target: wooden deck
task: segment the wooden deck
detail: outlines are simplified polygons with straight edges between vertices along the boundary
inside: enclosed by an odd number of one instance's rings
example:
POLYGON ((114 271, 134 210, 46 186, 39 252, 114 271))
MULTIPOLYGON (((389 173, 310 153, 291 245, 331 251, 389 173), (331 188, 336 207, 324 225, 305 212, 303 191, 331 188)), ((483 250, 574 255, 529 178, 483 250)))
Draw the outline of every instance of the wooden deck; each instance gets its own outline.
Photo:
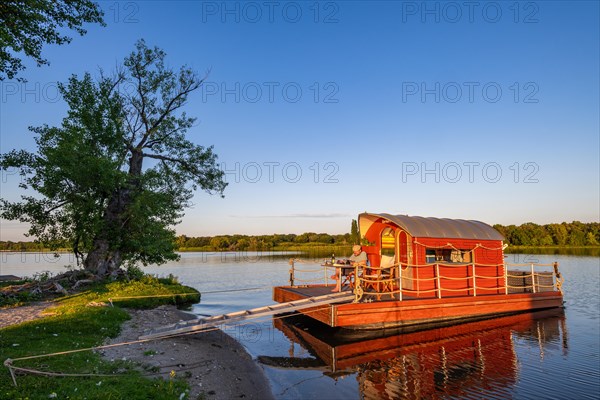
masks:
MULTIPOLYGON (((315 297, 331 293, 334 286, 330 285, 331 286, 319 285, 314 286, 292 287, 287 287, 287 291, 288 291, 304 298, 309 297, 315 297)), ((351 291, 347 291, 347 292, 351 293, 351 291)))
MULTIPOLYGON (((513 294, 469 296, 422 299, 412 298, 403 295, 403 301, 393 300, 358 303, 347 302, 343 303, 337 303, 301 310, 302 313, 332 327, 340 327, 350 329, 375 329, 416 325, 424 324, 432 326, 450 321, 460 322, 530 311, 561 307, 563 303, 561 292, 542 292, 540 293, 518 293, 513 294)), ((277 302, 283 303, 302 299, 331 292, 332 286, 315 285, 314 286, 298 287, 281 286, 273 288, 273 299, 277 302)))

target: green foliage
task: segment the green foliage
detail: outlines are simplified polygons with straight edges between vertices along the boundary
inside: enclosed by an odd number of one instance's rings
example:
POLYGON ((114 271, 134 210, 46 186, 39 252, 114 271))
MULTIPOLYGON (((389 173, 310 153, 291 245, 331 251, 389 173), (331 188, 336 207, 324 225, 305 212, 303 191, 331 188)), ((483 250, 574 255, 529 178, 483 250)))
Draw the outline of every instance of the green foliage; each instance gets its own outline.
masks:
POLYGON ((250 236, 248 235, 223 235, 211 237, 188 237, 184 235, 177 237, 176 244, 181 252, 189 249, 211 251, 247 251, 296 250, 304 246, 344 246, 353 243, 350 239, 350 234, 331 235, 324 233, 316 233, 310 232, 299 235, 291 234, 281 234, 250 236))
POLYGON ((178 278, 172 274, 170 273, 167 277, 163 278, 158 278, 158 281, 163 284, 170 285, 175 285, 179 283, 178 278))
MULTIPOLYGON (((27 303, 41 300, 43 297, 41 291, 27 290, 23 290, 14 292, 7 290, 0 293, 0 307, 13 307, 22 305, 27 303)), ((31 283, 36 283, 41 285, 48 281, 53 275, 48 271, 34 273, 33 277, 18 281, 4 282, 0 282, 0 288, 9 288, 7 287, 31 283)))
MULTIPOLYGON (((63 44, 68 43, 73 39, 63 34, 67 27, 83 36, 87 32, 81 27, 85 23, 99 23, 104 26, 103 13, 97 4, 89 0, 41 0, 24 2, 17 0, 3 0, 0 4, 0 81, 6 78, 12 79, 21 71, 25 69, 19 56, 22 55, 33 58, 39 67, 49 62, 41 56, 43 44, 63 44)), ((23 77, 17 79, 23 81, 23 77)))
POLYGON ((142 280, 145 275, 141 268, 140 268, 134 264, 131 264, 127 266, 126 271, 127 277, 131 280, 142 280))
MULTIPOLYGON (((303 251, 317 247, 331 249, 339 246, 343 249, 352 244, 372 245, 369 241, 355 239, 352 232, 356 228, 355 236, 359 236, 356 220, 353 220, 350 233, 337 235, 309 232, 301 234, 280 234, 251 236, 247 235, 222 235, 211 237, 190 237, 183 235, 177 237, 176 244, 180 251, 192 250, 213 251, 269 251, 273 250, 284 251, 303 251)), ((506 242, 513 246, 597 246, 600 242, 600 223, 583 223, 575 221, 571 223, 540 225, 528 223, 517 226, 494 225, 495 229, 505 236, 506 242)))
MULTIPOLYGON (((113 302, 116 307, 85 307, 90 301, 107 302, 109 298, 146 295, 156 295, 195 292, 193 289, 179 285, 164 285, 157 278, 149 277, 145 281, 130 285, 120 282, 96 285, 86 292, 58 300, 57 306, 49 311, 54 314, 43 319, 0 329, 0 360, 86 348, 101 345, 107 337, 114 337, 118 335, 122 323, 128 319, 128 314, 118 306, 125 304, 130 307, 145 307, 172 302, 172 297, 151 298, 121 303, 113 302)), ((14 387, 7 368, 0 369, 0 398, 13 399, 23 398, 42 399, 56 393, 56 398, 123 399, 174 399, 186 390, 186 384, 180 379, 150 379, 143 377, 133 364, 124 361, 110 362, 103 360, 97 352, 84 351, 79 353, 14 362, 16 366, 26 367, 54 372, 116 375, 105 377, 73 377, 55 378, 31 375, 17 376, 19 386, 14 387)), ((195 295, 193 300, 197 301, 200 295, 195 295)))
POLYGON ((27 291, 9 294, 0 293, 0 308, 7 307, 13 307, 40 300, 42 296, 38 293, 34 293, 27 291))
POLYGON ((353 219, 351 225, 350 238, 351 242, 355 244, 359 244, 360 242, 360 237, 357 220, 353 219))
POLYGON ((211 147, 205 148, 187 140, 185 134, 195 121, 181 110, 189 94, 199 88, 203 81, 192 71, 184 67, 177 72, 165 66, 165 53, 157 48, 149 48, 140 40, 114 77, 101 76, 96 82, 88 73, 81 78, 73 75, 66 84, 60 84, 58 89, 68 105, 68 112, 60 127, 43 126, 30 129, 36 134, 37 151, 33 153, 22 150, 14 150, 0 156, 0 169, 18 168, 23 178, 21 188, 38 192, 36 196, 22 195, 22 201, 13 203, 0 199, 0 217, 10 220, 17 220, 30 224, 29 235, 36 237, 39 242, 54 249, 68 245, 91 272, 103 274, 119 267, 121 262, 138 262, 144 264, 159 264, 176 259, 175 232, 172 227, 178 223, 195 190, 200 188, 209 193, 223 194, 226 184, 211 147))
POLYGON ((3 251, 17 252, 26 251, 44 251, 49 249, 44 248, 43 244, 36 242, 26 242, 18 241, 20 242, 4 241, 0 241, 0 250, 3 251))
POLYGON ((494 225, 494 228, 504 235, 506 242, 513 246, 570 246, 574 247, 585 246, 597 246, 600 242, 600 223, 582 223, 578 221, 568 223, 540 225, 532 223, 526 223, 519 226, 511 225, 507 226, 499 225, 494 225))

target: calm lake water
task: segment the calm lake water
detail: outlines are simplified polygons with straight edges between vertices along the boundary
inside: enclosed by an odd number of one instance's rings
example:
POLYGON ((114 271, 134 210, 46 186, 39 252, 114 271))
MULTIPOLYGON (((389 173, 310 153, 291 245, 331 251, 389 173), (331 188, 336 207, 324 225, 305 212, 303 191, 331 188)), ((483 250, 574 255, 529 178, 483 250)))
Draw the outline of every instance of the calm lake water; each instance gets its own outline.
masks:
MULTIPOLYGON (((598 399, 600 395, 600 258, 587 256, 509 254, 506 260, 510 263, 549 263, 558 261, 564 278, 565 311, 506 317, 414 333, 379 332, 378 336, 343 341, 338 338, 319 334, 309 320, 301 318, 265 319, 222 329, 243 344, 268 376, 275 397, 283 399, 383 399, 390 398, 429 399, 441 398, 532 399, 598 399)), ((214 315, 271 304, 272 286, 287 284, 290 255, 248 253, 182 253, 181 260, 159 267, 148 267, 147 271, 161 276, 173 274, 179 277, 181 282, 202 291, 202 301, 192 309, 197 315, 214 315)), ((30 276, 40 271, 64 272, 64 266, 73 262, 72 256, 64 254, 56 260, 50 255, 2 253, 0 263, 0 274, 30 276)))

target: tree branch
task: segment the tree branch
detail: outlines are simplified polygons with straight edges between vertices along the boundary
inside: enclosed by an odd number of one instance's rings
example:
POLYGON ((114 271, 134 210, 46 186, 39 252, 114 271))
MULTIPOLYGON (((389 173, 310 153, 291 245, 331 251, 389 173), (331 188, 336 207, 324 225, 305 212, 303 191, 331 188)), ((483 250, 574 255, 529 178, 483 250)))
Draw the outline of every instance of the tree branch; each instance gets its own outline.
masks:
POLYGON ((185 163, 179 159, 166 156, 158 154, 156 154, 142 153, 142 156, 156 159, 164 161, 168 161, 186 165, 185 164, 187 163, 185 163))
POLYGON ((181 128, 182 127, 178 127, 174 129, 165 134, 158 138, 153 139, 148 142, 143 146, 146 148, 150 148, 155 144, 157 144, 163 141, 173 134, 178 132, 181 128))
POLYGON ((136 147, 139 148, 143 148, 151 134, 157 129, 167 116, 171 115, 173 112, 183 106, 186 103, 183 101, 178 104, 176 104, 178 101, 200 87, 206 79, 207 75, 205 75, 202 79, 198 80, 192 79, 186 86, 181 88, 179 92, 168 103, 163 111, 158 118, 150 128, 146 132, 136 147))
POLYGON ((71 202, 68 200, 64 200, 66 201, 61 202, 53 207, 47 210, 45 210, 43 211, 47 214, 49 214, 53 211, 71 202))

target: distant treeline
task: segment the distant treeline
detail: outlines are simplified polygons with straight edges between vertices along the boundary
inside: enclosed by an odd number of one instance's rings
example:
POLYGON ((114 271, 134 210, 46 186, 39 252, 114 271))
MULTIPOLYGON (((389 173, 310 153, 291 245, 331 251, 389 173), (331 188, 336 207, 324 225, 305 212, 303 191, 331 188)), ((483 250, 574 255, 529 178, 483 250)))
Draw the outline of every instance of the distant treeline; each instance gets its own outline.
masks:
MULTIPOLYGON (((177 237, 175 245, 181 250, 230 251, 259 250, 298 250, 329 246, 338 247, 346 247, 358 242, 357 229, 353 220, 351 233, 335 235, 324 233, 283 234, 263 235, 229 235, 190 237, 183 235, 177 237)), ((575 247, 600 245, 600 223, 583 223, 576 221, 569 223, 540 225, 532 223, 526 223, 519 226, 513 225, 506 226, 500 225, 493 226, 506 238, 505 242, 513 246, 570 246, 575 247)), ((43 245, 35 242, 22 242, 0 241, 0 250, 9 251, 41 251, 46 249, 43 245)))
POLYGON ((25 242, 21 241, 17 242, 7 241, 0 241, 0 250, 3 251, 44 251, 48 249, 42 244, 37 242, 25 242))
POLYGON ((349 233, 336 235, 309 232, 297 235, 295 234, 279 234, 254 236, 244 235, 228 235, 197 237, 190 237, 183 235, 179 236, 176 243, 179 249, 202 249, 218 251, 270 250, 277 249, 282 250, 308 248, 318 246, 349 246, 354 243, 349 233))
POLYGON ((600 245, 600 223, 584 223, 577 221, 569 223, 565 222, 552 224, 540 225, 533 223, 526 223, 518 226, 512 225, 506 226, 495 224, 494 228, 500 232, 505 238, 505 242, 513 246, 571 246, 575 247, 584 246, 596 246, 600 245))
MULTIPOLYGON (((202 248, 208 250, 227 250, 231 251, 276 249, 280 250, 308 248, 318 246, 343 246, 358 243, 356 232, 337 235, 310 232, 298 235, 292 234, 281 234, 256 236, 236 235, 226 235, 210 237, 189 237, 182 235, 177 238, 177 244, 180 249, 191 248, 202 248)), ((513 225, 505 226, 497 224, 493 226, 506 238, 505 242, 512 246, 577 246, 600 246, 600 223, 583 223, 575 221, 570 223, 540 225, 532 223, 526 223, 519 226, 513 225)))

